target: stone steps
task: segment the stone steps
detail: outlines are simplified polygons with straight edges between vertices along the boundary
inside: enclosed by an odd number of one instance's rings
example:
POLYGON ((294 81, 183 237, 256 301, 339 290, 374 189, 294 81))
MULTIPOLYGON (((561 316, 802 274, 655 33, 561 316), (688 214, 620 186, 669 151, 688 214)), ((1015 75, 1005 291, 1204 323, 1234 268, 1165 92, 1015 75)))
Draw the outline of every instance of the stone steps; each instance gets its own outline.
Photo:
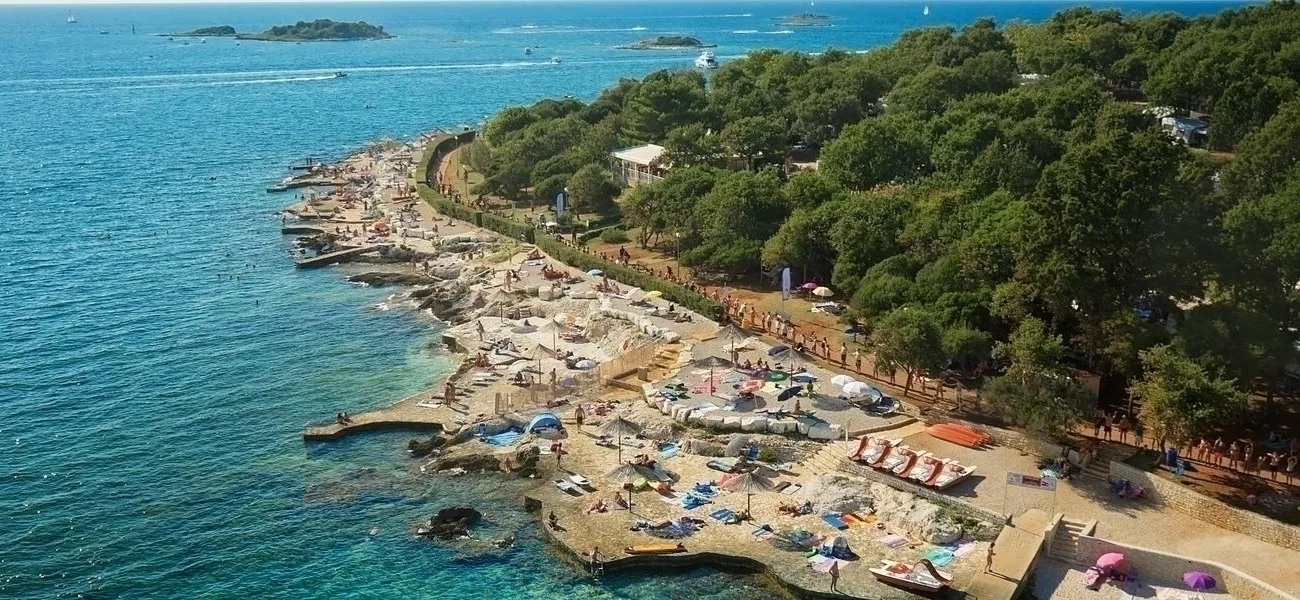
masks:
POLYGON ((849 443, 841 441, 829 442, 820 450, 799 464, 807 471, 818 473, 828 473, 840 471, 841 461, 849 450, 849 443))
POLYGON ((1109 466, 1112 461, 1122 461, 1130 457, 1135 451, 1132 447, 1102 442, 1098 445, 1097 458, 1090 462, 1082 474, 1086 477, 1103 482, 1109 482, 1109 466))
POLYGON ((1091 535, 1095 529, 1096 521, 1078 521, 1062 518, 1051 545, 1051 557, 1070 563, 1076 562, 1079 538, 1083 535, 1091 535))

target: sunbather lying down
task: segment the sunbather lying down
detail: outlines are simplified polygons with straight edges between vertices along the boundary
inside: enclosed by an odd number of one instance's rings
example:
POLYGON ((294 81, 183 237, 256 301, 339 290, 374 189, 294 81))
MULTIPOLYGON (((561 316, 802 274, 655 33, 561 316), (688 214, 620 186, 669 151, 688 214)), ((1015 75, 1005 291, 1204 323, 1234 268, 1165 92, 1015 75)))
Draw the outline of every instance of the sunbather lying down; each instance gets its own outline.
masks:
POLYGON ((812 503, 806 501, 802 504, 798 505, 781 503, 778 508, 778 513, 793 516, 811 514, 812 510, 812 503))

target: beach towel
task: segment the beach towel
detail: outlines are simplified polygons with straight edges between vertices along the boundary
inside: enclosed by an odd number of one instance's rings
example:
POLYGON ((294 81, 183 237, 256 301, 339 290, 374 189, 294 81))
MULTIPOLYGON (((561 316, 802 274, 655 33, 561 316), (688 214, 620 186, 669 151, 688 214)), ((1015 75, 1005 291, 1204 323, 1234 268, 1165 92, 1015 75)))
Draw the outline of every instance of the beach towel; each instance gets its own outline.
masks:
POLYGON ((738 520, 735 512, 728 508, 721 508, 710 514, 710 517, 715 520, 726 523, 734 520, 738 520))
POLYGON ((936 567, 942 567, 951 564, 954 560, 953 552, 945 548, 935 548, 925 553, 923 557, 928 560, 936 567))
POLYGON ((815 572, 824 573, 829 573, 833 565, 838 564, 841 571, 851 564, 849 561, 822 556, 823 560, 813 564, 812 568, 815 572))
POLYGON ((822 520, 834 528, 840 530, 848 529, 848 525, 839 517, 841 516, 831 513, 822 514, 822 520))
POLYGON ((512 444, 521 437, 522 433, 511 430, 499 434, 488 436, 484 436, 480 438, 483 442, 496 447, 504 447, 512 444))
POLYGON ((689 494, 682 499, 682 505, 684 509, 689 511, 704 505, 711 503, 711 500, 694 494, 689 494))
POLYGON ((660 447, 659 453, 662 459, 669 459, 677 456, 680 451, 680 446, 676 444, 666 444, 660 447))
POLYGON ((443 405, 441 401, 428 400, 417 403, 417 407, 434 409, 439 408, 443 405))
POLYGON ((969 553, 975 549, 975 543, 971 542, 967 542, 958 545, 956 549, 953 552, 954 557, 959 558, 969 553))
POLYGON ((681 506, 683 497, 681 494, 674 492, 661 493, 663 492, 657 494, 660 500, 668 504, 679 506, 681 506))
POLYGON ((802 489, 802 484, 796 484, 788 487, 781 491, 781 494, 786 495, 792 495, 802 489))
POLYGON ((765 524, 754 529, 750 534, 760 540, 767 540, 774 537, 774 533, 772 530, 770 525, 765 524))
POLYGON ((907 541, 903 536, 896 534, 889 534, 879 539, 881 543, 887 547, 897 549, 908 545, 907 541))

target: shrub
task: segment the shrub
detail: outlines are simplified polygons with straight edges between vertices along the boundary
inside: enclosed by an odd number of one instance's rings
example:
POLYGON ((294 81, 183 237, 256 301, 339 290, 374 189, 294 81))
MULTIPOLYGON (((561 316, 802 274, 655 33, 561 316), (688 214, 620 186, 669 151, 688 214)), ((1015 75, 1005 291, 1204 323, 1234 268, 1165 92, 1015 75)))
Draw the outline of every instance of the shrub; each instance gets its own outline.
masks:
POLYGON ((626 231, 620 228, 606 228, 600 232, 600 239, 604 242, 612 244, 621 244, 629 242, 630 238, 626 231))

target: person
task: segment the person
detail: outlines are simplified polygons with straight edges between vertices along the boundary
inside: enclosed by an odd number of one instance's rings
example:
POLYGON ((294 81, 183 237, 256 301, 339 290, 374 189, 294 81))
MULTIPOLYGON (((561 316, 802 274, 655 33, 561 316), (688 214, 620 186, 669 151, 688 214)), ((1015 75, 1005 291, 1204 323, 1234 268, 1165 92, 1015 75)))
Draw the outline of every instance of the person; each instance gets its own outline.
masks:
POLYGON ((1140 420, 1135 420, 1133 428, 1133 432, 1135 437, 1135 444, 1140 448, 1145 449, 1144 440, 1144 428, 1140 420))
POLYGON ((557 469, 559 468, 561 463, 563 454, 565 453, 561 442, 556 442, 554 445, 554 451, 556 458, 556 465, 557 469))
POLYGON ((984 573, 992 573, 993 558, 995 554, 994 549, 995 541, 990 543, 986 557, 986 563, 984 569, 984 573))
POLYGON ((1280 455, 1276 452, 1270 452, 1268 455, 1268 464, 1271 474, 1271 478, 1275 482, 1280 463, 1280 455))
POLYGON ((837 559, 831 559, 834 561, 830 568, 829 573, 831 578, 830 591, 834 592, 838 592, 837 588, 840 575, 839 563, 837 559))
POLYGON ((1218 437, 1214 443, 1212 451, 1212 455, 1214 463, 1216 466, 1220 465, 1226 451, 1226 444, 1222 437, 1218 437))
POLYGON ((1233 440, 1229 445, 1228 452, 1228 457, 1229 461, 1228 465, 1230 469, 1237 470, 1241 457, 1241 448, 1237 440, 1233 440))
POLYGON ((1111 441, 1113 424, 1113 416, 1107 412, 1103 412, 1103 431, 1106 441, 1111 441))
POLYGON ((1242 465, 1242 470, 1249 472, 1257 472, 1258 469, 1253 469, 1255 457, 1255 448, 1252 440, 1248 440, 1245 445, 1244 454, 1244 459, 1242 465))
POLYGON ((583 425, 584 417, 584 412, 583 407, 579 406, 575 408, 574 415, 576 424, 579 431, 583 425))
POLYGON ((1104 421, 1103 417, 1099 416, 1094 420, 1094 438, 1100 439, 1100 432, 1104 421))
POLYGON ((444 388, 444 395, 446 403, 449 405, 453 403, 455 399, 455 394, 456 390, 455 385, 452 381, 446 381, 444 388))
POLYGON ((1127 443, 1127 435, 1132 426, 1127 414, 1122 414, 1117 422, 1121 437, 1121 443, 1127 443))
POLYGON ((1299 461, 1297 454, 1291 453, 1288 457, 1286 463, 1286 480, 1288 484, 1290 484, 1297 465, 1298 459, 1299 461))
POLYGON ((552 510, 549 514, 548 519, 549 524, 552 529, 556 528, 558 524, 558 517, 552 510))

